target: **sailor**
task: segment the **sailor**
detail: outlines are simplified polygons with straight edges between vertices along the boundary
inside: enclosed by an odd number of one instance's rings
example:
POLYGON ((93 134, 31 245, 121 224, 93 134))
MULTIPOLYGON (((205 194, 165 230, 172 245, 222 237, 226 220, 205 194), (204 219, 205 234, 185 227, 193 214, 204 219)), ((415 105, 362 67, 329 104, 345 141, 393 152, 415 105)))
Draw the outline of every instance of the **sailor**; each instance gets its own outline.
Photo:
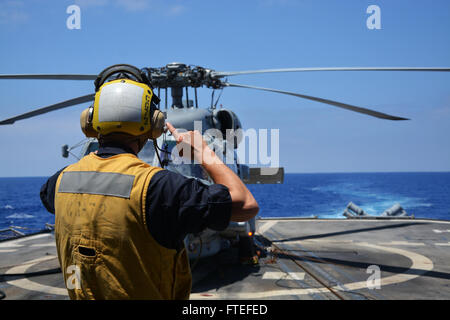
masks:
POLYGON ((199 132, 192 131, 180 133, 168 122, 167 127, 176 140, 179 150, 191 150, 191 154, 200 163, 215 183, 209 186, 199 181, 158 167, 154 167, 140 160, 137 155, 149 139, 155 139, 164 132, 164 114, 157 109, 159 98, 154 94, 148 81, 138 68, 127 65, 117 65, 105 69, 96 80, 96 92, 94 104, 81 114, 81 127, 86 136, 99 138, 99 149, 57 172, 42 186, 40 195, 42 202, 48 211, 55 214, 55 235, 58 257, 70 298, 75 299, 189 299, 192 280, 184 239, 188 233, 197 233, 207 228, 220 231, 225 229, 231 221, 246 221, 254 217, 259 209, 257 202, 238 176, 224 164, 207 145, 199 132))

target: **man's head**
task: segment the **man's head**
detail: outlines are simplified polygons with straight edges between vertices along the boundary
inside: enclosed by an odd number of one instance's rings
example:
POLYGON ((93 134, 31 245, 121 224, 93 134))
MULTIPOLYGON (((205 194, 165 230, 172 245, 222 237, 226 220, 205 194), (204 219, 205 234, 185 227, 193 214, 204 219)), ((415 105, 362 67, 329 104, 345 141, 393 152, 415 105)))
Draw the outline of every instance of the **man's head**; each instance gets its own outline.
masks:
POLYGON ((125 65, 117 65, 106 69, 101 73, 95 82, 96 88, 96 92, 94 104, 90 108, 83 111, 80 118, 82 130, 87 137, 97 137, 100 144, 115 141, 126 145, 137 144, 139 151, 142 149, 148 139, 155 139, 162 134, 164 125, 164 115, 158 108, 159 98, 154 95, 149 83, 136 67, 125 65))

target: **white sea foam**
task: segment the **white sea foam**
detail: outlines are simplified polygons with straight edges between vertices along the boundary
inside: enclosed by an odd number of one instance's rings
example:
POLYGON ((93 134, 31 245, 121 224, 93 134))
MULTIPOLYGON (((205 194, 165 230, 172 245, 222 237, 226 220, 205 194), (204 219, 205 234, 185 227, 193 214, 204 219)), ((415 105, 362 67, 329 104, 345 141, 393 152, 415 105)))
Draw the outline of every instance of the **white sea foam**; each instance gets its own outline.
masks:
POLYGON ((5 218, 12 219, 27 219, 34 218, 34 216, 32 215, 27 214, 23 213, 15 213, 13 214, 8 216, 5 218))
MULTIPOLYGON (((357 183, 339 182, 321 186, 315 186, 308 189, 314 192, 328 193, 330 195, 338 195, 343 198, 353 202, 362 208, 367 213, 370 215, 378 216, 398 202, 404 208, 408 214, 413 214, 416 208, 429 208, 433 207, 433 204, 426 201, 426 199, 419 197, 413 197, 401 195, 384 191, 378 192, 372 188, 370 183, 357 183)), ((323 218, 332 218, 341 217, 346 204, 328 203, 328 208, 320 208, 322 213, 319 217, 323 218)), ((317 205, 314 210, 314 211, 318 211, 317 205)))
POLYGON ((434 205, 430 203, 418 203, 413 206, 415 207, 431 207, 434 205))
POLYGON ((14 209, 14 207, 10 205, 6 205, 5 204, 4 209, 14 209))

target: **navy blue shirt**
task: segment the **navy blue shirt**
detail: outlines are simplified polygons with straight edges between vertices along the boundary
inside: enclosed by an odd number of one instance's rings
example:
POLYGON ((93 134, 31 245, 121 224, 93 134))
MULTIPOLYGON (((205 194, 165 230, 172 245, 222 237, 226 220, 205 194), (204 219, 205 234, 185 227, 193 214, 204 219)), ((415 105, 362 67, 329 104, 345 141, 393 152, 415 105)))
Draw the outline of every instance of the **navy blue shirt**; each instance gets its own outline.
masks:
MULTIPOLYGON (((207 228, 219 231, 223 230, 229 225, 231 214, 231 197, 227 187, 219 184, 207 185, 196 179, 190 178, 167 170, 163 170, 156 173, 151 180, 147 191, 146 214, 147 228, 155 240, 164 247, 172 249, 179 249, 183 247, 183 240, 188 233, 198 233, 207 228)), ((42 187, 40 193, 41 201, 49 212, 55 213, 54 205, 56 182, 63 168, 51 177, 47 181, 42 187)), ((99 147, 97 155, 104 158, 123 153, 134 153, 123 146, 116 146, 99 147)))

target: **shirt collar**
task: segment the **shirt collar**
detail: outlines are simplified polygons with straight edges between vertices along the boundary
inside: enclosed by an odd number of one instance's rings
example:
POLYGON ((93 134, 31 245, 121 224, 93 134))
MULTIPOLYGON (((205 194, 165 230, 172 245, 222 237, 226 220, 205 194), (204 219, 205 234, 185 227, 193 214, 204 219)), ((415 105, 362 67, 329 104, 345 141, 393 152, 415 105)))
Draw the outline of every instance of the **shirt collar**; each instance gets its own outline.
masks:
POLYGON ((109 142, 111 143, 107 143, 100 145, 98 151, 97 150, 97 155, 103 158, 105 158, 119 154, 128 153, 132 153, 130 154, 136 155, 133 150, 129 147, 116 142, 109 142))

